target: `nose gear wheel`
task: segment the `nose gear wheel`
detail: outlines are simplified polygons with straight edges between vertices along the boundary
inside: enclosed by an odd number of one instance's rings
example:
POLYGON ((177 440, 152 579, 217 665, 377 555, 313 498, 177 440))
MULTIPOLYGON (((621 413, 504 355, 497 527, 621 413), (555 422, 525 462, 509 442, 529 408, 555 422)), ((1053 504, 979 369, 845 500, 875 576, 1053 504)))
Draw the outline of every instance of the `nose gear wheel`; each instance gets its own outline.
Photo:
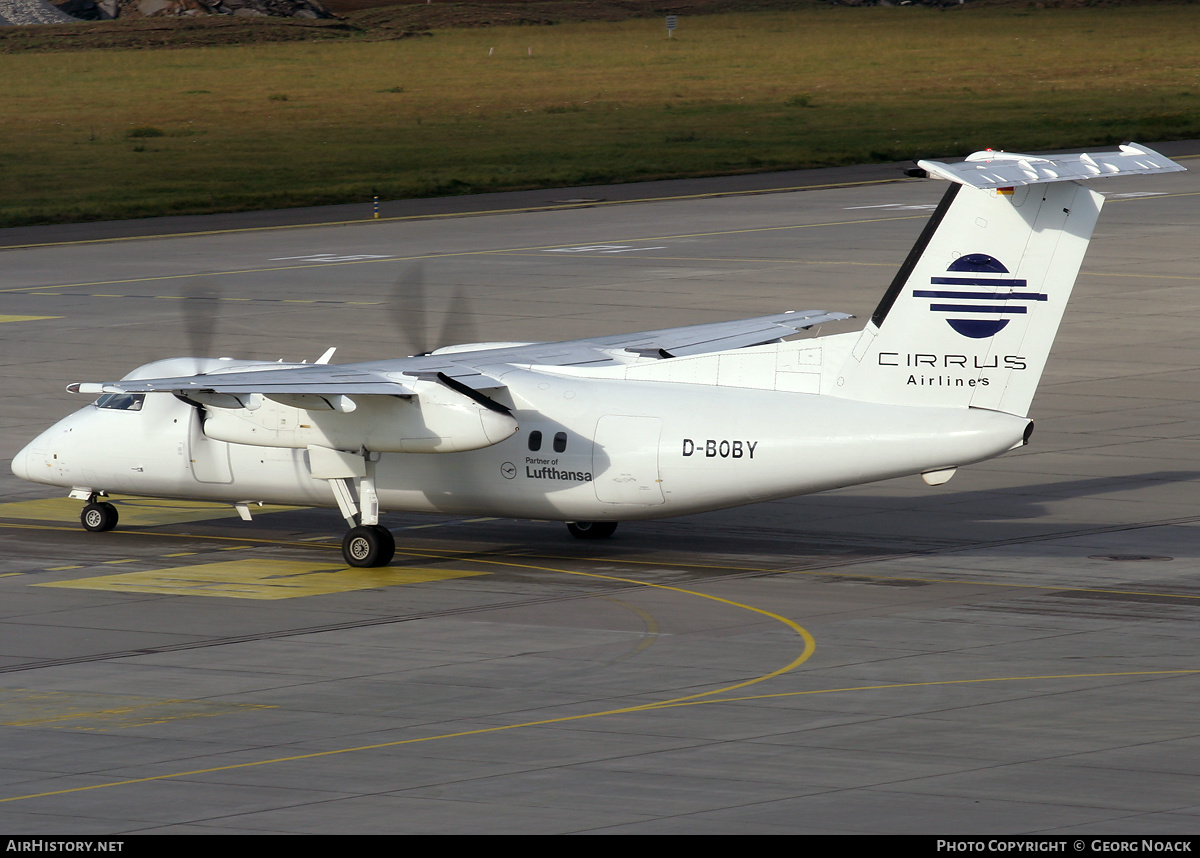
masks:
POLYGON ((118 523, 119 515, 115 506, 107 502, 93 502, 85 505, 80 514, 81 523, 86 530, 93 532, 104 532, 113 529, 118 523))

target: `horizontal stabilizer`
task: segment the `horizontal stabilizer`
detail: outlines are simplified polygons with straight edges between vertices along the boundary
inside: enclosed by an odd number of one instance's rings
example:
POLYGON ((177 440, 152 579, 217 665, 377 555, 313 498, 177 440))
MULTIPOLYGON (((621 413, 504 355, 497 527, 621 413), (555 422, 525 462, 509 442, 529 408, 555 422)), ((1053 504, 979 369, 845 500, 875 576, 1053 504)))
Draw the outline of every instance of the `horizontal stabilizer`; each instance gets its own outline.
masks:
POLYGON ((1119 151, 1038 156, 987 150, 971 154, 965 161, 951 164, 922 160, 917 164, 932 177, 951 181, 981 189, 992 189, 1042 183, 1183 171, 1185 168, 1147 147, 1132 143, 1120 146, 1119 151))

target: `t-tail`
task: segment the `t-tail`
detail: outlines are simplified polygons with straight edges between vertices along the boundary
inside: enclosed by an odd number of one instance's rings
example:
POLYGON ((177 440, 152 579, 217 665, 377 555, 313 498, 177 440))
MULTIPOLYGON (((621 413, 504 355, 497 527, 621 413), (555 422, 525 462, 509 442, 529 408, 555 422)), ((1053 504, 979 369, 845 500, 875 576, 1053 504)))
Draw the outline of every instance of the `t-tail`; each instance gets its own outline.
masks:
POLYGON ((1182 167, 1148 148, 1130 143, 1116 152, 1039 157, 989 151, 976 153, 962 163, 918 162, 926 174, 952 183, 837 375, 836 396, 887 403, 978 407, 1026 417, 1104 201, 1102 196, 1079 183, 1083 179, 1180 171, 1182 167))

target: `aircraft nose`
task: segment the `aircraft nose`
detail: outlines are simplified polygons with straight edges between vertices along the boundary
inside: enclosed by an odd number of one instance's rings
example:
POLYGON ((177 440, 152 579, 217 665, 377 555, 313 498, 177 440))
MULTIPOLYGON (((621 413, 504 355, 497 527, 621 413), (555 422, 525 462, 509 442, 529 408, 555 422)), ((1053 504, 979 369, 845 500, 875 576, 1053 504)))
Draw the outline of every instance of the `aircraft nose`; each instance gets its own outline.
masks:
POLYGON ((50 478, 52 469, 51 462, 51 447, 48 430, 24 446, 12 459, 11 468, 13 474, 22 479, 33 482, 45 482, 50 478))
POLYGON ((16 454, 13 459, 11 465, 12 472, 18 477, 25 480, 29 480, 31 452, 31 445, 26 445, 23 449, 16 454))

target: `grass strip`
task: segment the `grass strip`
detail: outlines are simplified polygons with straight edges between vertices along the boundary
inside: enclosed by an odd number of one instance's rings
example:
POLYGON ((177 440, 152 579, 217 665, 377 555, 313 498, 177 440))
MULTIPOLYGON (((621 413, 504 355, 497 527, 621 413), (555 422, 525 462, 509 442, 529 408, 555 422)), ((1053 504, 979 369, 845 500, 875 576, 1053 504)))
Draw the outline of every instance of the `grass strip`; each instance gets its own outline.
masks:
POLYGON ((1200 74, 1193 49, 1200 13, 1196 5, 1133 8, 1023 9, 830 8, 687 18, 669 41, 659 20, 437 31, 429 37, 377 42, 362 38, 156 50, 29 51, 0 55, 0 117, 0 226, 267 208, 486 191, 770 170, 963 154, 986 146, 1028 150, 1200 137, 1200 74))

